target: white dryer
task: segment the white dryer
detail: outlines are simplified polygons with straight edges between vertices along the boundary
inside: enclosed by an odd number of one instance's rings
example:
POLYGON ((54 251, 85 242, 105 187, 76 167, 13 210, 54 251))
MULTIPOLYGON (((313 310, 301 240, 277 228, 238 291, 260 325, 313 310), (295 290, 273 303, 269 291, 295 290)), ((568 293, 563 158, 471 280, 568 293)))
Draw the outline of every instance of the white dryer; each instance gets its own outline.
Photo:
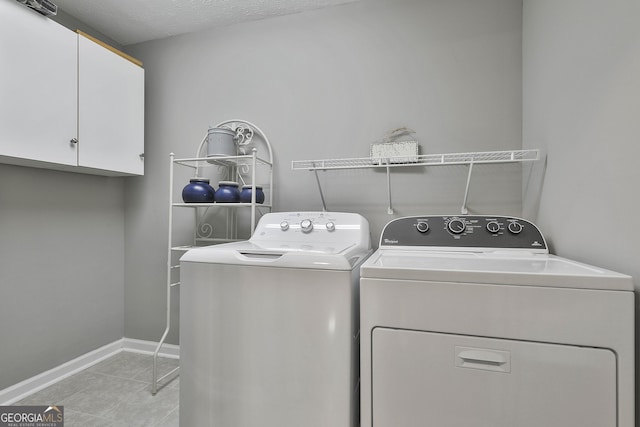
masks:
POLYGON ((543 236, 534 224, 522 219, 496 216, 422 216, 396 219, 385 226, 378 249, 361 267, 361 415, 363 427, 411 427, 418 426, 473 427, 634 427, 634 297, 631 277, 550 255, 543 236))
POLYGON ((180 426, 185 427, 213 426, 230 427, 357 427, 359 411, 359 383, 358 302, 359 268, 371 251, 368 221, 358 214, 323 212, 266 213, 260 220, 250 240, 189 250, 181 259, 180 338, 180 426))

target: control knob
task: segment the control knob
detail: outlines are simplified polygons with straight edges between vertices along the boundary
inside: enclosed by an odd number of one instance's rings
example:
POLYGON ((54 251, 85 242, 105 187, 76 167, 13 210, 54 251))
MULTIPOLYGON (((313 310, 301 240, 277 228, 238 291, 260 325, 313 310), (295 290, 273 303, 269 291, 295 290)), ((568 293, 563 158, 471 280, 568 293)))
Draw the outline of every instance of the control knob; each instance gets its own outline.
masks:
POLYGON ((500 229, 500 224, 496 221, 491 221, 486 224, 486 230, 491 233, 498 233, 500 229))
POLYGON ((282 231, 287 231, 289 228, 289 223, 287 221, 283 221, 280 223, 280 227, 282 231))
POLYGON ((451 220, 450 220, 448 224, 447 225, 448 230, 452 233, 455 234, 461 234, 465 231, 466 227, 464 220, 456 218, 451 220))
POLYGON ((327 231, 331 232, 335 231, 336 227, 335 228, 335 223, 331 222, 327 222, 326 225, 326 227, 327 231))
POLYGON ((508 230, 513 234, 519 234, 523 229, 523 225, 516 221, 513 221, 508 224, 508 230))
POLYGON ((303 220, 302 221, 300 224, 301 231, 304 233, 310 233, 313 229, 313 224, 311 220, 307 219, 303 220))
POLYGON ((423 221, 419 221, 416 226, 417 230, 421 233, 426 233, 429 229, 429 225, 427 222, 423 221))

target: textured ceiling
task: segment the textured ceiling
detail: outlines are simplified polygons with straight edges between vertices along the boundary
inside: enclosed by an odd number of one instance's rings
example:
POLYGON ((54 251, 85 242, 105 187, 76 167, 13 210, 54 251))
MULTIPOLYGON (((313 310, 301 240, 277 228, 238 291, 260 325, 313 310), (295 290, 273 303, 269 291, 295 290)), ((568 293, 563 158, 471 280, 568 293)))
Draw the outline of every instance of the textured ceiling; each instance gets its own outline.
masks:
POLYGON ((127 45, 166 37, 179 34, 194 32, 209 28, 294 13, 352 2, 358 0, 53 0, 59 9, 99 31, 122 45, 127 45))

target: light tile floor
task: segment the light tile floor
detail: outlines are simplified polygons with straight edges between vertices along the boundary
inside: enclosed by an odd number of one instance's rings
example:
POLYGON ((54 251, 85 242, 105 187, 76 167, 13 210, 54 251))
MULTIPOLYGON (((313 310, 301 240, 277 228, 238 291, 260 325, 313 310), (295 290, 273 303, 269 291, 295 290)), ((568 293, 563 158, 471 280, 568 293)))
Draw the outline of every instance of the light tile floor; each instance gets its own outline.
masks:
MULTIPOLYGON (((65 427, 121 427, 128 426, 179 427, 179 376, 162 381, 167 386, 161 387, 155 396, 151 396, 152 368, 152 356, 128 352, 122 352, 34 394, 16 403, 18 405, 64 405, 65 427)), ((178 365, 177 359, 160 358, 158 364, 160 377, 178 365)))

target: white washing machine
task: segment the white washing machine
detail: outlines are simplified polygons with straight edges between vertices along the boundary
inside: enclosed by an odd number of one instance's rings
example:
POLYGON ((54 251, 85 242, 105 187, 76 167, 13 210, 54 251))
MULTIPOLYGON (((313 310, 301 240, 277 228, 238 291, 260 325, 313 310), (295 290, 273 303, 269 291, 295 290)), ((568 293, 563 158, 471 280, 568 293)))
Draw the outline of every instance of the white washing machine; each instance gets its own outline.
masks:
POLYGON ((378 249, 361 267, 361 414, 363 427, 404 427, 425 426, 458 427, 634 427, 634 297, 631 277, 550 255, 543 236, 534 224, 522 219, 496 216, 424 216, 395 219, 385 226, 378 249))
POLYGON ((371 252, 368 221, 358 214, 322 212, 267 213, 260 220, 250 240, 192 249, 181 258, 180 330, 180 426, 185 427, 216 426, 227 427, 356 427, 359 416, 359 393, 358 290, 360 265, 371 252))

